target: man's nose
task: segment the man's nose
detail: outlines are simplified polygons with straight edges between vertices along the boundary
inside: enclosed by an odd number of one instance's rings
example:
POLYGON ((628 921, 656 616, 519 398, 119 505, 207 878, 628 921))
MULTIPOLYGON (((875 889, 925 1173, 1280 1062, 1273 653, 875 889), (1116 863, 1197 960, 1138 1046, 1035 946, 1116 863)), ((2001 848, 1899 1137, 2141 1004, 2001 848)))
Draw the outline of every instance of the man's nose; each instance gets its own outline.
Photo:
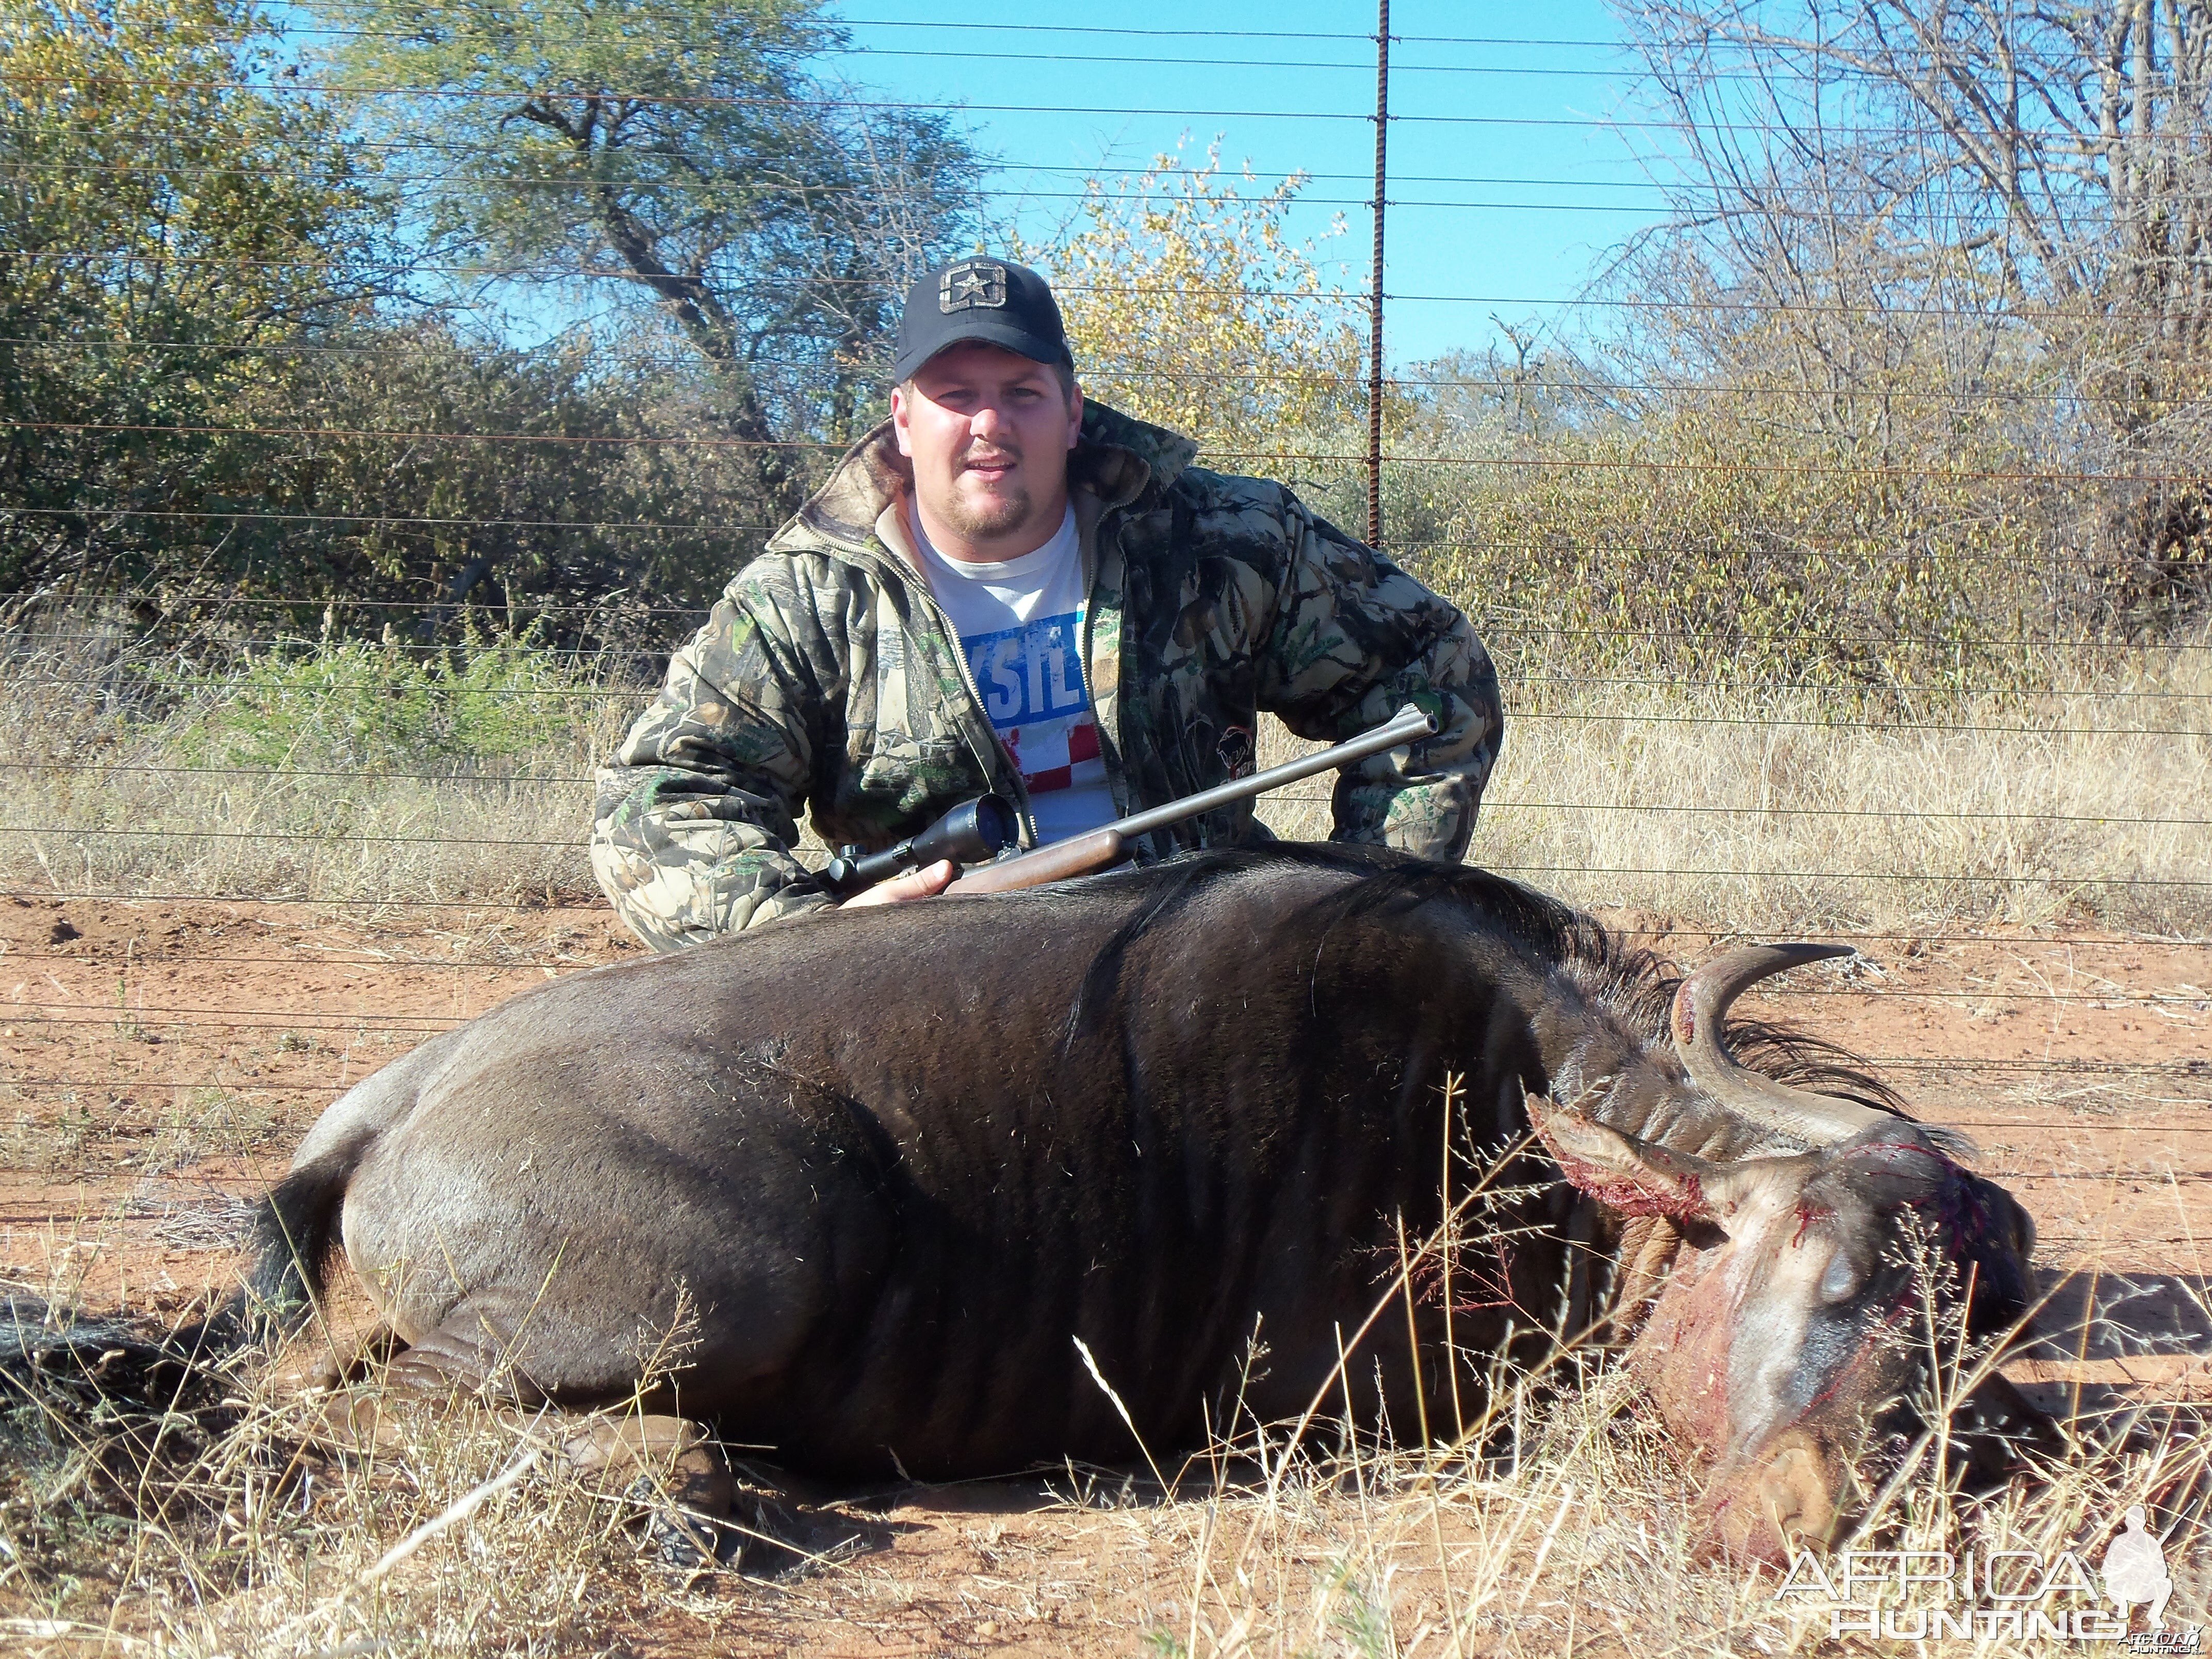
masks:
POLYGON ((1011 431, 1011 423, 1005 412, 996 402, 987 400, 977 408, 970 417, 971 436, 988 441, 995 440, 1011 431))

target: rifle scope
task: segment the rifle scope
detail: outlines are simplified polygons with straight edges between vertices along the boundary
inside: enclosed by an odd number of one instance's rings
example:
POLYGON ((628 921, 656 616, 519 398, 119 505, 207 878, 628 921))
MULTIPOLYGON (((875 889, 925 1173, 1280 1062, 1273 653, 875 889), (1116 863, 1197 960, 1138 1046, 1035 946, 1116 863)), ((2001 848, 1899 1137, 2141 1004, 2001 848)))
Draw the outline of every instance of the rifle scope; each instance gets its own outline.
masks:
POLYGON ((843 898, 902 872, 948 858, 961 866, 986 861, 1018 840, 1018 830, 1012 807, 997 794, 987 793, 953 809, 926 830, 879 853, 866 855, 858 845, 847 847, 820 872, 823 884, 843 898))

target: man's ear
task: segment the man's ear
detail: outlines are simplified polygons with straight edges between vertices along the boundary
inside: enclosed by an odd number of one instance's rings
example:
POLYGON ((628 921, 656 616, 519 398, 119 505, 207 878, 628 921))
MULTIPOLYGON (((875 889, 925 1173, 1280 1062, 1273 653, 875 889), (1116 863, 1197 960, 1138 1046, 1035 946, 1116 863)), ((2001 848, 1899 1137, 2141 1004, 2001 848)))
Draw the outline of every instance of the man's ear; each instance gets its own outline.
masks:
POLYGON ((891 415, 896 441, 900 453, 910 458, 913 454, 909 436, 909 414, 907 399, 907 386, 902 383, 892 388, 890 398, 891 415))
POLYGON ((1072 386, 1069 394, 1069 432, 1066 447, 1071 453, 1078 447, 1080 438, 1084 405, 1084 398, 1080 385, 1072 386))
POLYGON ((1621 1215, 1662 1215, 1678 1222, 1722 1225, 1735 1205, 1730 1169, 1632 1138, 1577 1113, 1558 1109, 1543 1097, 1529 1096, 1525 1102, 1533 1127, 1571 1184, 1621 1215))

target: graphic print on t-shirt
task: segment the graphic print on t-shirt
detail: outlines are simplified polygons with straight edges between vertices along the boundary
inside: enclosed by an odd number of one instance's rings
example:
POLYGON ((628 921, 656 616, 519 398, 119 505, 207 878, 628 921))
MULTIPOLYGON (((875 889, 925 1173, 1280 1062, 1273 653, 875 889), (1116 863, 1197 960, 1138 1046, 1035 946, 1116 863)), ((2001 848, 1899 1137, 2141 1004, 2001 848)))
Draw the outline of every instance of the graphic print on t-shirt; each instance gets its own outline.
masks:
POLYGON ((1079 610, 1035 619, 1023 626, 963 637, 973 675, 994 730, 1014 759, 1031 795, 1103 782, 1105 776, 1096 727, 1083 680, 1079 641, 1079 610))
POLYGON ((957 639, 995 734, 1023 778, 1040 846, 1109 823, 1117 816, 1086 686, 1081 646, 1085 586, 1074 512, 1070 507, 1055 535, 1035 550, 1003 562, 948 561, 932 545, 917 514, 908 519, 923 567, 957 639))

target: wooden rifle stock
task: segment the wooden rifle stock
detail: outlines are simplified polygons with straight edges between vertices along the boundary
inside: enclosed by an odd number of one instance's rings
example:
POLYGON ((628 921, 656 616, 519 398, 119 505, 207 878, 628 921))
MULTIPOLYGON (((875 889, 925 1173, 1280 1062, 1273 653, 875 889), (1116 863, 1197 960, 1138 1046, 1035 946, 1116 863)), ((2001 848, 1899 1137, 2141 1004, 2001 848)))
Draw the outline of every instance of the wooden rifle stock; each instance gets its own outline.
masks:
POLYGON ((983 865, 960 877, 944 890, 944 896, 980 896, 1040 885, 1103 869, 1120 861, 1126 851, 1124 837, 1116 829, 1109 826, 993 863, 983 865))

